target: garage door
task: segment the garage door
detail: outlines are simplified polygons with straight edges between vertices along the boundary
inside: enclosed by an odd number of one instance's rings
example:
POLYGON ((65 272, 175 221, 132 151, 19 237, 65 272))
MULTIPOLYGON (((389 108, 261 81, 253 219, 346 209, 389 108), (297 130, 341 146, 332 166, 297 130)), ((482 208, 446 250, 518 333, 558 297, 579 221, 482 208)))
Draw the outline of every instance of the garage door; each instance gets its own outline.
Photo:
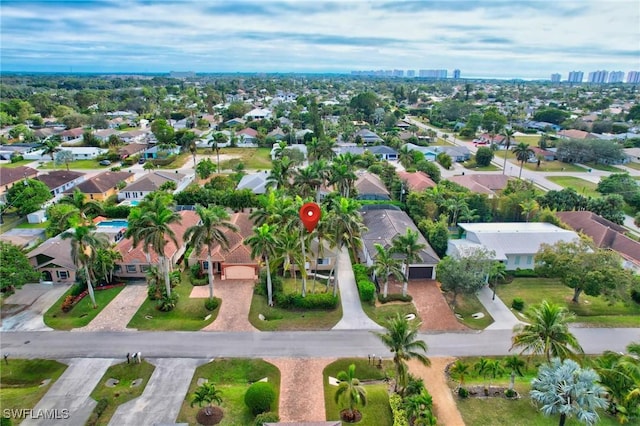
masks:
POLYGON ((432 277, 433 271, 433 267, 411 267, 409 273, 409 279, 431 279, 432 277))
POLYGON ((255 268, 248 266, 230 266, 225 268, 225 279, 254 279, 255 275, 255 268))

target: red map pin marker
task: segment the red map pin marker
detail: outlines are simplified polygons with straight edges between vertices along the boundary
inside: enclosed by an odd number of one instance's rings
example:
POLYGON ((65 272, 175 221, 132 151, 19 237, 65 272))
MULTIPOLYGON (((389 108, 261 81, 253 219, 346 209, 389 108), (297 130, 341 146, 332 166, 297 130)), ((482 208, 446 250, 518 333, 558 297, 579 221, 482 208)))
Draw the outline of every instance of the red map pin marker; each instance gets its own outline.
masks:
POLYGON ((304 204, 300 209, 299 214, 301 220, 308 232, 312 232, 315 228, 321 216, 321 209, 316 203, 310 202, 304 204))

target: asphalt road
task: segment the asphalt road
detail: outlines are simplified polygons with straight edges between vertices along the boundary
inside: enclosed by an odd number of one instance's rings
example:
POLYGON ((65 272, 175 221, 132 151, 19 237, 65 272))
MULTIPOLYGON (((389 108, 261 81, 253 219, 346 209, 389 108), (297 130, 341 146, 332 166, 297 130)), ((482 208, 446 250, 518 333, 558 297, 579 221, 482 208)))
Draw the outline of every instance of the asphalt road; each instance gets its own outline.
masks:
MULTIPOLYGON (((263 332, 250 333, 244 332, 84 332, 74 333, 55 331, 42 332, 0 332, 2 352, 16 358, 33 358, 37 357, 59 359, 84 357, 93 358, 123 358, 127 352, 140 351, 147 357, 159 358, 266 357, 297 357, 301 358, 365 356, 372 354, 388 356, 389 352, 370 331, 263 332)), ((501 355, 508 354, 512 332, 508 330, 489 330, 481 332, 461 333, 420 334, 420 338, 425 340, 429 346, 428 355, 435 356, 501 355)), ((640 342, 640 329, 634 328, 606 329, 590 328, 572 328, 586 353, 598 354, 605 350, 622 351, 631 342, 640 342)))

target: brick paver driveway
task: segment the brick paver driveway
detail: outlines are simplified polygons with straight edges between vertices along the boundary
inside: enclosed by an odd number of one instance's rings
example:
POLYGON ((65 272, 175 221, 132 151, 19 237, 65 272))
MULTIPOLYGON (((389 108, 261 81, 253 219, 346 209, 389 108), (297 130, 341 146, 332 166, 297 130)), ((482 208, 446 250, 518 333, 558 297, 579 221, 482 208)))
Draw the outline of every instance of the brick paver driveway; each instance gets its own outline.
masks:
POLYGON ((413 298, 413 302, 422 321, 421 331, 465 331, 469 330, 467 327, 459 322, 449 307, 441 291, 437 282, 432 280, 410 280, 408 287, 408 292, 413 298))
MULTIPOLYGON (((218 315, 215 321, 202 329, 204 331, 236 331, 259 332, 248 320, 254 285, 254 280, 216 280, 214 283, 214 296, 220 298, 222 301, 218 315)), ((209 288, 206 284, 205 286, 197 286, 193 288, 190 297, 205 298, 209 297, 209 288)))

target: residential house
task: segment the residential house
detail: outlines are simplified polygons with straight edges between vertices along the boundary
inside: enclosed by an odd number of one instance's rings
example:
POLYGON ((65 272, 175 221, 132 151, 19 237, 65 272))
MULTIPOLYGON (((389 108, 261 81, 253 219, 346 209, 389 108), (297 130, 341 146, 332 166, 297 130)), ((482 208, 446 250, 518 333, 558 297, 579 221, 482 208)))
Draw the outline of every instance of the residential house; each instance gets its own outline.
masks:
POLYGON ((623 267, 631 270, 640 275, 640 242, 633 240, 624 234, 628 231, 622 226, 614 223, 594 213, 587 211, 565 211, 555 213, 558 218, 564 223, 576 231, 584 234, 588 236, 593 240, 595 245, 600 248, 613 250, 619 253, 623 259, 623 267))
POLYGON ((430 177, 429 175, 421 171, 412 172, 402 171, 396 171, 397 175, 404 183, 404 188, 411 192, 421 192, 429 188, 433 188, 437 185, 430 177))
POLYGON ((303 129, 295 132, 295 136, 296 142, 301 143, 299 142, 304 142, 306 134, 312 134, 313 132, 312 130, 308 129, 303 129))
MULTIPOLYGON (((213 273, 220 276, 221 280, 233 279, 254 280, 258 278, 260 259, 254 259, 251 255, 251 248, 243 242, 253 234, 253 223, 248 213, 242 212, 238 212, 231 215, 229 222, 235 225, 238 230, 234 231, 224 228, 222 230, 228 241, 228 250, 217 244, 212 249, 212 263, 213 273)), ((207 271, 209 267, 207 260, 207 248, 205 245, 199 253, 193 251, 189 259, 189 266, 198 262, 203 272, 207 271)))
POLYGON ((486 194, 491 198, 495 196, 506 187, 510 177, 502 174, 474 174, 470 175, 461 175, 449 177, 448 180, 464 187, 475 193, 486 194))
POLYGON ((176 155, 180 153, 180 147, 176 146, 169 148, 164 149, 160 149, 158 145, 155 145, 148 147, 144 150, 142 154, 142 158, 149 159, 166 158, 172 155, 176 155))
MULTIPOLYGON (((361 212, 364 224, 368 230, 362 235, 363 245, 362 252, 363 258, 367 266, 373 266, 377 252, 375 248, 375 244, 380 244, 386 249, 390 249, 393 244, 393 239, 397 236, 405 235, 408 228, 418 233, 418 242, 427 246, 418 253, 420 260, 410 264, 409 279, 436 279, 436 267, 440 259, 417 228, 409 216, 403 210, 385 209, 370 209, 361 212)), ((403 258, 400 254, 395 256, 399 259, 403 258)))
POLYGON ((374 132, 368 129, 364 128, 357 131, 352 138, 357 139, 359 136, 364 144, 375 144, 383 141, 383 139, 374 132))
POLYGON ((76 128, 70 129, 64 131, 60 133, 61 139, 64 142, 68 142, 75 141, 81 138, 82 138, 84 132, 84 128, 80 127, 76 128))
MULTIPOLYGON (((108 150, 103 148, 93 147, 66 146, 59 149, 71 152, 74 161, 78 160, 95 159, 100 155, 107 152, 108 150)), ((23 156, 25 160, 40 161, 50 161, 51 159, 50 154, 45 154, 41 148, 24 154, 23 156)))
MULTIPOLYGON (((121 240, 116 244, 115 248, 122 256, 122 260, 117 261, 114 270, 114 276, 124 279, 144 279, 146 273, 150 267, 158 265, 159 256, 151 247, 148 254, 144 252, 142 243, 134 248, 132 238, 126 238, 121 240)), ((168 226, 175 234, 178 245, 169 239, 166 244, 164 256, 169 260, 169 264, 172 269, 177 262, 184 254, 186 250, 186 243, 183 238, 185 231, 190 227, 199 223, 200 219, 195 211, 185 210, 178 212, 181 218, 180 223, 174 223, 168 226)))
POLYGON ((141 143, 145 141, 150 134, 150 130, 144 129, 146 130, 131 130, 120 134, 119 136, 121 140, 128 144, 133 143, 141 143))
POLYGON ((103 142, 103 143, 108 141, 111 136, 118 136, 121 132, 117 130, 110 128, 108 129, 103 129, 95 131, 93 134, 96 138, 103 142))
POLYGON ((45 140, 49 138, 58 132, 53 128, 47 127, 43 127, 45 128, 35 129, 33 132, 34 136, 39 140, 41 141, 45 140))
POLYGON ((236 135, 239 139, 238 146, 254 146, 257 142, 257 136, 258 132, 254 129, 250 128, 246 128, 237 132, 236 135))
POLYGON ((118 148, 118 155, 123 159, 127 158, 130 156, 135 155, 142 154, 145 149, 147 149, 147 145, 138 143, 131 143, 118 148))
POLYGON ((247 121, 241 118, 233 118, 231 119, 226 121, 225 124, 225 125, 229 126, 244 125, 246 122, 247 121))
POLYGON ((568 129, 557 132, 557 136, 564 139, 599 139, 598 135, 584 131, 575 129, 568 129))
POLYGON ((266 135, 269 137, 273 137, 275 140, 280 141, 286 139, 287 135, 284 132, 280 127, 277 127, 266 135))
POLYGON ((271 110, 267 109, 259 108, 255 108, 250 111, 242 117, 246 120, 252 119, 250 120, 261 120, 265 119, 269 120, 271 119, 273 115, 271 110))
POLYGON ((152 192, 159 190, 162 185, 167 182, 174 182, 177 188, 183 187, 189 180, 185 174, 165 171, 154 171, 154 172, 146 174, 144 176, 123 188, 118 194, 118 200, 140 200, 152 192))
POLYGON ((508 271, 519 269, 533 269, 535 265, 534 258, 543 243, 554 244, 560 241, 568 242, 580 239, 576 232, 563 229, 549 223, 537 222, 524 223, 519 221, 511 223, 458 223, 458 227, 464 231, 463 237, 459 239, 449 239, 447 254, 458 257, 463 256, 470 250, 476 248, 483 248, 496 254, 492 259, 502 262, 508 271))
POLYGON ((436 156, 441 153, 445 153, 451 157, 452 161, 457 162, 461 162, 468 161, 471 157, 471 153, 467 147, 461 146, 433 146, 428 148, 428 150, 434 153, 436 156))
POLYGON ((411 143, 407 143, 403 146, 405 147, 410 151, 418 151, 422 153, 427 161, 432 161, 430 162, 436 161, 437 153, 431 148, 433 147, 414 145, 416 144, 411 143))
POLYGON ((530 147, 534 154, 535 158, 540 158, 545 161, 553 161, 557 159, 556 155, 557 155, 555 152, 547 150, 542 149, 538 147, 536 147, 530 146, 530 147))
POLYGON ((359 174, 354 184, 354 188, 357 190, 357 199, 362 200, 391 200, 390 194, 383 182, 377 175, 369 172, 364 172, 359 174))
POLYGON ((37 170, 30 167, 22 166, 12 168, 6 168, 4 167, 0 168, 0 203, 6 203, 6 194, 11 187, 12 187, 17 183, 27 179, 32 179, 36 177, 38 173, 37 170))
POLYGON ((403 120, 398 120, 395 126, 402 129, 407 129, 412 126, 411 125, 411 124, 403 120))
POLYGON ((135 176, 133 173, 125 172, 115 172, 107 171, 90 178, 79 184, 74 188, 66 190, 64 193, 72 193, 74 189, 77 188, 87 197, 92 200, 103 201, 119 192, 118 185, 122 182, 129 183, 133 182, 135 176))
POLYGON ((27 254, 29 261, 33 267, 41 273, 43 282, 71 284, 75 282, 77 268, 73 261, 71 254, 71 244, 69 239, 62 239, 59 235, 45 241, 39 246, 27 254))
POLYGON ((14 144, 9 145, 0 145, 0 160, 10 161, 13 156, 19 156, 17 155, 24 156, 31 148, 32 150, 31 146, 22 145, 14 144))
POLYGON ((396 150, 390 147, 383 145, 377 145, 375 146, 367 147, 367 150, 380 159, 390 161, 396 161, 398 158, 398 154, 396 150))
POLYGON ((63 193, 81 183, 85 180, 85 173, 75 171, 59 170, 54 170, 45 174, 41 174, 35 178, 44 183, 49 188, 51 193, 54 197, 54 201, 61 197, 63 193))
POLYGON ((13 228, 6 232, 0 234, 0 240, 6 243, 10 243, 24 250, 28 250, 38 245, 42 241, 46 239, 45 233, 45 229, 41 228, 27 229, 29 228, 13 228))
MULTIPOLYGON (((498 134, 492 135, 488 133, 484 133, 473 140, 474 144, 482 144, 491 145, 492 143, 497 145, 502 146, 506 144, 506 138, 503 134, 498 134)), ((510 140, 510 145, 512 146, 518 143, 513 136, 510 140)))
POLYGON ((631 162, 640 163, 640 148, 625 148, 627 149, 623 149, 623 151, 627 157, 631 162))
POLYGON ((244 175, 239 182, 236 188, 238 190, 249 189, 255 194, 262 194, 266 193, 267 189, 267 179, 269 175, 269 171, 262 171, 258 172, 244 175))

